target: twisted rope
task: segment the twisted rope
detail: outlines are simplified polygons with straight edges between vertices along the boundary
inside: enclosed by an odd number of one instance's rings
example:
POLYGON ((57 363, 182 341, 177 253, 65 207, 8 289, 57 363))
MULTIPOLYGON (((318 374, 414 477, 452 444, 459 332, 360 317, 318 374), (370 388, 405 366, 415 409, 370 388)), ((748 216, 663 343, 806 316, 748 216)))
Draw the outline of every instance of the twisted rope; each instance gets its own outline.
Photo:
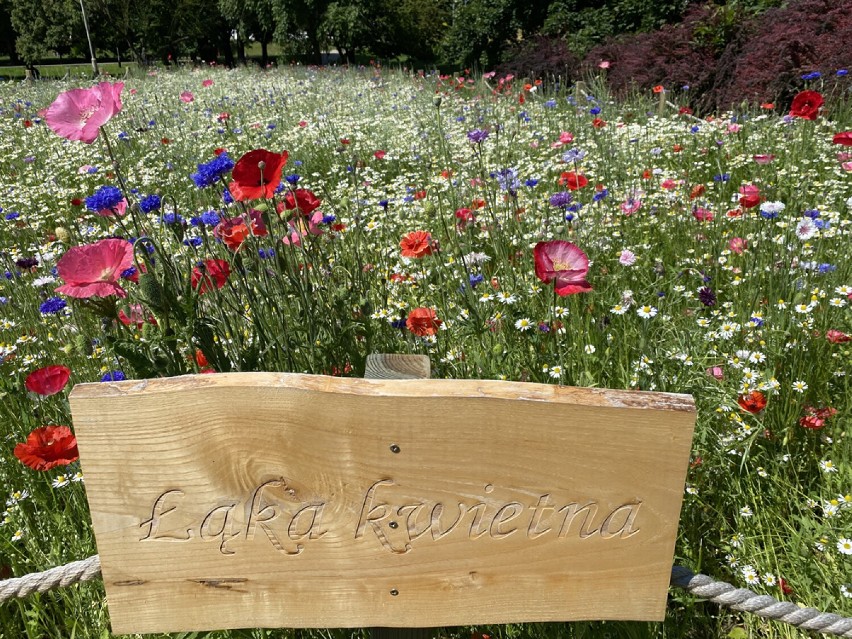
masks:
POLYGON ((684 567, 676 566, 672 568, 671 585, 683 588, 696 596, 736 610, 750 612, 764 618, 780 621, 803 629, 843 637, 852 637, 852 618, 846 618, 830 613, 823 613, 813 608, 804 608, 790 602, 781 602, 768 595, 760 595, 748 589, 736 587, 724 582, 717 581, 703 574, 696 574, 684 567))
POLYGON ((18 578, 12 578, 0 581, 0 603, 15 597, 19 598, 27 596, 35 592, 44 592, 54 589, 93 579, 100 575, 100 560, 98 555, 94 555, 83 560, 77 561, 42 572, 29 574, 18 578))
MULTIPOLYGON (((768 595, 760 595, 748 589, 738 588, 730 584, 715 580, 703 574, 696 574, 684 567, 674 566, 671 575, 671 585, 685 589, 692 595, 738 611, 750 612, 764 618, 786 623, 802 629, 843 637, 852 638, 852 618, 845 618, 835 614, 821 612, 813 608, 803 608, 791 602, 781 602, 768 595)), ((35 592, 42 592, 94 579, 100 574, 100 557, 96 555, 88 558, 42 572, 0 581, 0 603, 15 597, 24 597, 35 592)))

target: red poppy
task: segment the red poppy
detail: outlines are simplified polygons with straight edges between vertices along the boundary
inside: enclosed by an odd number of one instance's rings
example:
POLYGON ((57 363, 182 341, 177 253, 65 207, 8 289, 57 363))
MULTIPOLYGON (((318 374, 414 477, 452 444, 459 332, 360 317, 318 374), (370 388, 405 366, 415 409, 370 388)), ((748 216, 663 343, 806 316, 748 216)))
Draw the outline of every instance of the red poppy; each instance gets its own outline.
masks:
POLYGON ((664 91, 664 89, 663 85, 657 85, 652 88, 653 93, 657 94, 665 92, 664 91))
POLYGON ((603 119, 599 118, 595 118, 592 122, 592 126, 595 128, 601 128, 605 127, 607 123, 603 119))
POLYGON ((584 187, 588 184, 588 180, 584 175, 573 172, 563 172, 560 177, 559 182, 560 185, 565 186, 571 190, 577 190, 584 187))
POLYGON ((143 306, 139 304, 130 304, 127 310, 129 314, 123 309, 118 310, 118 319, 123 325, 128 326, 134 325, 138 329, 142 329, 146 321, 153 325, 157 325, 157 321, 153 315, 146 312, 143 306))
POLYGON ((816 415, 807 415, 799 419, 799 425, 807 429, 812 430, 818 430, 824 427, 825 423, 825 420, 816 415))
POLYGON ((845 146, 852 146, 852 131, 838 133, 833 136, 833 143, 845 146))
POLYGON ((414 334, 421 337, 435 335, 442 322, 437 317, 435 311, 429 308, 420 307, 412 310, 409 314, 406 320, 406 327, 414 334))
POLYGON ((30 128, 32 125, 32 121, 28 120, 24 120, 23 125, 26 128, 30 128))
POLYGON ((227 261, 219 259, 208 259, 201 265, 194 268, 192 272, 191 283, 194 290, 198 290, 199 294, 204 294, 210 291, 214 287, 219 290, 224 286, 230 274, 230 266, 227 261))
POLYGON ((222 148, 217 148, 215 149, 214 150, 214 155, 218 156, 217 157, 223 153, 226 153, 226 149, 222 148))
POLYGON ((76 438, 67 426, 44 426, 32 431, 28 436, 26 442, 17 444, 14 450, 14 455, 25 465, 35 470, 45 471, 57 466, 70 464, 79 458, 76 438))
POLYGON ((789 115, 793 117, 798 117, 809 120, 816 120, 819 113, 820 107, 825 103, 822 95, 815 91, 807 90, 801 92, 794 97, 789 115))
POLYGON ((321 201, 312 191, 305 189, 298 189, 287 193, 284 200, 284 209, 291 210, 297 208, 303 215, 309 215, 321 205, 321 201))
POLYGON ((588 272, 589 262, 587 255, 573 243, 562 240, 553 240, 548 242, 539 242, 534 249, 535 273, 540 280, 546 283, 554 282, 556 293, 561 296, 591 291, 592 287, 585 278, 588 272))
POLYGON ((790 595, 794 593, 794 590, 784 578, 778 577, 778 585, 784 595, 790 595))
POLYGON ((380 160, 384 159, 386 155, 386 151, 382 150, 378 150, 373 154, 376 159, 380 160))
POLYGON ((50 396, 58 393, 64 389, 68 382, 71 372, 69 368, 59 365, 51 365, 32 372, 28 375, 25 381, 25 385, 28 390, 42 396, 50 396))
POLYGON ((243 217, 239 216, 234 218, 227 218, 222 220, 213 230, 214 236, 222 240, 228 249, 232 251, 237 251, 245 240, 251 234, 248 225, 244 222, 243 217))
POLYGON ((90 245, 71 247, 56 264, 59 276, 67 283, 54 290, 60 293, 76 298, 107 297, 114 295, 123 298, 128 294, 117 282, 122 273, 133 265, 133 245, 123 239, 111 238, 102 240, 90 245))
POLYGON ((689 195, 690 199, 695 199, 699 197, 705 193, 706 188, 702 183, 697 185, 693 186, 691 190, 689 195))
POLYGON ((423 231, 414 231, 403 237, 400 243, 403 257, 414 258, 419 259, 433 253, 433 245, 430 233, 423 231))
POLYGON ((755 390, 746 395, 739 396, 738 401, 739 406, 745 411, 754 414, 760 413, 766 407, 767 401, 763 393, 759 391, 755 390))
POLYGON ((233 181, 229 184, 229 190, 234 199, 240 201, 263 198, 272 198, 281 180, 281 169, 286 163, 289 156, 287 151, 278 154, 262 149, 256 149, 242 156, 236 163, 232 172, 233 181))

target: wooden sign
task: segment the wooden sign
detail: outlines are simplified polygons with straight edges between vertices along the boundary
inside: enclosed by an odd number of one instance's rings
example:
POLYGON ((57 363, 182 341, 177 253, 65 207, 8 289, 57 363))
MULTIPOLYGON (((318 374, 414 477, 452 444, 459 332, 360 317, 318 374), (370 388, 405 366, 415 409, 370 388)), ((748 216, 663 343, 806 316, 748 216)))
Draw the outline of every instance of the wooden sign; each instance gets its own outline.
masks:
POLYGON ((247 627, 414 627, 589 619, 662 620, 696 413, 690 396, 491 381, 350 379, 279 373, 240 373, 76 386, 70 400, 114 632, 168 632, 247 627))

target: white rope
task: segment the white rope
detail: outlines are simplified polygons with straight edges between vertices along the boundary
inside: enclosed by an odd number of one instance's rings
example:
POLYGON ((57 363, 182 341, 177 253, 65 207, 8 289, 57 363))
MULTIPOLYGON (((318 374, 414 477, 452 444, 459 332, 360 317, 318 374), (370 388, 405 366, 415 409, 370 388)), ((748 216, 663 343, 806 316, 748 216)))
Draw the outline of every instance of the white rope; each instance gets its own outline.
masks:
MULTIPOLYGON (((843 637, 852 638, 852 618, 845 618, 835 614, 821 612, 813 608, 804 608, 790 602, 781 602, 770 596, 757 594, 750 590, 736 587, 730 584, 715 580, 703 574, 696 574, 684 567, 674 566, 671 575, 671 585, 685 589, 693 595, 739 611, 749 612, 765 618, 786 623, 802 629, 843 637)), ((0 581, 0 603, 15 597, 24 597, 35 592, 42 592, 90 580, 100 575, 100 558, 96 555, 42 572, 0 581)))

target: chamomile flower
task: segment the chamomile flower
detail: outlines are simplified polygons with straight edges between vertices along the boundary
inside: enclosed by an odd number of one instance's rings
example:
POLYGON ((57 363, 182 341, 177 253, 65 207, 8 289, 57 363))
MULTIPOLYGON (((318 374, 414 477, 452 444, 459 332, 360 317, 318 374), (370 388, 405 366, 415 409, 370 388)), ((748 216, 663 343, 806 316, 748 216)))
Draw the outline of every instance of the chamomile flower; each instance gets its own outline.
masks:
POLYGON ((838 472, 837 466, 830 460, 822 460, 819 464, 821 470, 825 473, 834 473, 838 472))
POLYGON ((641 307, 637 308, 637 313, 641 318, 646 319, 652 318, 657 315, 658 309, 650 305, 646 305, 641 307))
POLYGON ((628 308, 620 304, 615 304, 610 310, 610 312, 616 315, 623 315, 627 312, 628 308))
POLYGON ((753 512, 751 508, 749 506, 745 506, 741 508, 740 509, 739 513, 741 517, 748 518, 753 516, 753 512))
POLYGON ((517 302, 517 296, 513 294, 502 291, 497 292, 497 301, 505 305, 511 305, 517 302))
POLYGON ((523 332, 529 330, 533 325, 529 318, 521 318, 516 321, 515 324, 516 329, 523 332))
POLYGON ((836 545, 838 552, 845 555, 852 555, 852 539, 846 538, 839 538, 836 545))

